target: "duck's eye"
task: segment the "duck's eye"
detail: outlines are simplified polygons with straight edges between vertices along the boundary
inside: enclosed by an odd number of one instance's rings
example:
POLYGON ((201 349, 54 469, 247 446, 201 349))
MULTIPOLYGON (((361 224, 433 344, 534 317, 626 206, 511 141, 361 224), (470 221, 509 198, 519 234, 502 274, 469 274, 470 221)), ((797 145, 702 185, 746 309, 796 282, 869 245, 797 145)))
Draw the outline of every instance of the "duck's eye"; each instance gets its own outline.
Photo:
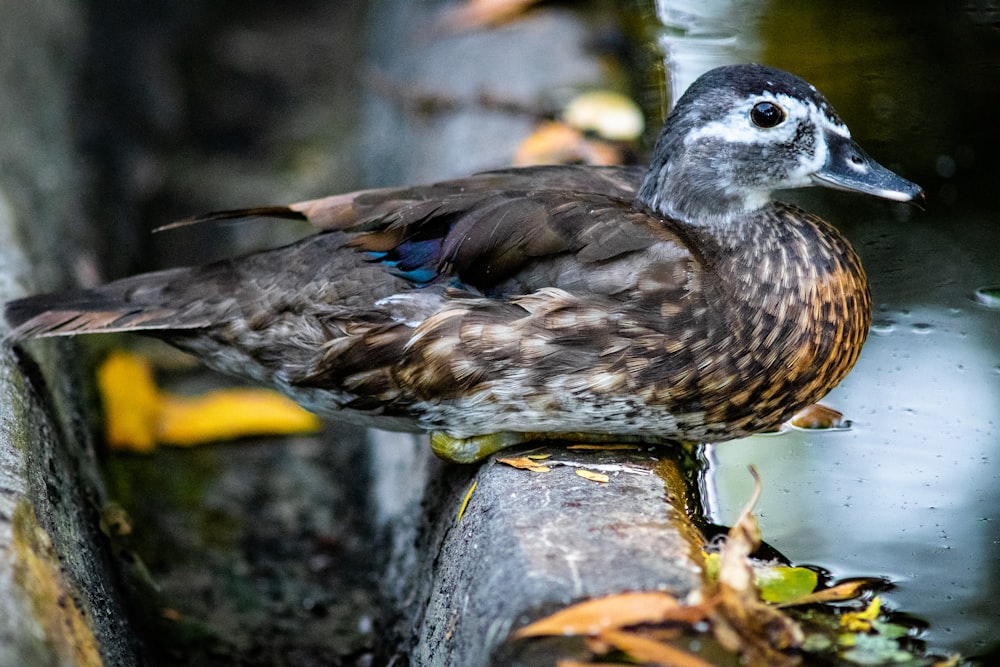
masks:
POLYGON ((763 101, 758 103, 751 109, 750 116, 751 120, 757 127, 765 129, 773 128, 778 125, 786 119, 786 113, 781 107, 771 102, 763 101))

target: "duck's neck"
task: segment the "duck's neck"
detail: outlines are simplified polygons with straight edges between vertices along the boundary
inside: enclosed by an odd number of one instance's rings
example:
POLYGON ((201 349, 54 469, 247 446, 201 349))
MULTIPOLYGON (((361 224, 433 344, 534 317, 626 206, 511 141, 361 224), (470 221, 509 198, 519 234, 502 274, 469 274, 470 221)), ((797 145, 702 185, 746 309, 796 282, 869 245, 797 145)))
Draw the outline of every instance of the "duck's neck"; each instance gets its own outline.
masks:
POLYGON ((673 114, 668 119, 653 151, 651 162, 636 197, 638 203, 661 215, 695 225, 713 225, 761 209, 769 204, 771 191, 762 185, 756 174, 747 174, 740 171, 739 162, 727 153, 727 146, 711 141, 690 141, 688 128, 678 126, 678 114, 673 114))
POLYGON ((668 161, 652 165, 646 175, 636 198, 639 203, 660 215, 678 220, 694 226, 717 226, 761 210, 770 205, 770 192, 742 189, 704 165, 696 162, 668 161))

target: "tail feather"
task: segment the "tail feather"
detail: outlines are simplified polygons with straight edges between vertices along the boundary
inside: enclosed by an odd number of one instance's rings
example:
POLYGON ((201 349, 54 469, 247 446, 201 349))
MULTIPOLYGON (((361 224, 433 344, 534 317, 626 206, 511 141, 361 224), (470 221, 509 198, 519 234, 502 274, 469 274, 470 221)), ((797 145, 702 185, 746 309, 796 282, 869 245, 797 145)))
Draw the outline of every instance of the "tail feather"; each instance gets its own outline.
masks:
POLYGON ((159 232, 205 223, 229 220, 237 220, 255 218, 269 218, 299 220, 307 220, 308 216, 304 213, 287 206, 264 206, 260 207, 217 211, 195 216, 157 227, 154 231, 159 232))
POLYGON ((94 289, 35 295, 8 302, 4 306, 4 316, 11 329, 7 336, 9 340, 22 340, 34 338, 104 332, 194 329, 210 325, 204 312, 196 312, 191 309, 181 309, 164 297, 165 290, 180 271, 176 269, 128 278, 94 289))
POLYGON ((36 338, 93 333, 108 333, 115 332, 193 328, 199 328, 189 323, 185 326, 178 326, 175 320, 176 312, 169 310, 147 310, 131 309, 86 311, 57 306, 38 307, 34 304, 16 301, 7 305, 5 311, 6 319, 13 326, 7 338, 16 341, 36 338))

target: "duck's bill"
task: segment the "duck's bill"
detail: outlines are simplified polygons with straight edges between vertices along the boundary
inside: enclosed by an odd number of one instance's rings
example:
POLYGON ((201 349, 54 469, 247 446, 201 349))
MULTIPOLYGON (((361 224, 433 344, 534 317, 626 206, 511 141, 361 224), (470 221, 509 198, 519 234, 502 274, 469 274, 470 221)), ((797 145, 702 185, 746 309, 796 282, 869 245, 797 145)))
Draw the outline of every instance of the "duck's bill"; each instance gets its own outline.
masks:
POLYGON ((829 155, 823 167, 812 175, 813 182, 817 185, 830 188, 862 193, 888 200, 913 203, 922 208, 925 200, 923 189, 918 185, 901 177, 878 163, 849 138, 835 135, 828 137, 829 155))

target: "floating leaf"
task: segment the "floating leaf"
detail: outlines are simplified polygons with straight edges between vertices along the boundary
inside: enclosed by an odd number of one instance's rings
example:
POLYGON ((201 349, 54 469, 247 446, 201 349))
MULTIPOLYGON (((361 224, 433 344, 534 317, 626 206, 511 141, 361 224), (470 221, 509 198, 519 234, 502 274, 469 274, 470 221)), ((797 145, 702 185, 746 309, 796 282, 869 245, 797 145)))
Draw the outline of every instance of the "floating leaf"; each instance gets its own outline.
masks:
MULTIPOLYGON (((570 606, 520 629, 513 634, 515 638, 542 636, 587 635, 598 635, 608 630, 646 623, 657 623, 690 613, 690 609, 685 610, 673 595, 663 592, 630 592, 586 601, 570 606)), ((704 616, 704 610, 699 610, 700 615, 704 616)))
POLYGON ((848 612, 842 615, 840 619, 840 626, 851 632, 867 632, 871 630, 873 621, 877 620, 881 605, 881 600, 877 595, 871 602, 866 609, 860 612, 848 612))
MULTIPOLYGON (((755 585, 758 589, 763 600, 770 603, 801 604, 798 600, 811 595, 818 583, 818 574, 810 568, 781 566, 753 566, 755 585)), ((704 553, 704 574, 707 581, 716 583, 719 573, 719 553, 704 553)))
POLYGON ((692 654, 665 643, 638 634, 614 630, 608 630, 600 634, 600 639, 627 653, 632 658, 639 661, 668 665, 672 667, 712 667, 711 664, 692 654))
POLYGON ((755 568, 755 583, 763 600, 772 603, 780 603, 804 597, 814 591, 818 583, 818 574, 813 570, 802 567, 777 566, 773 567, 755 568))
POLYGON ((876 620, 872 622, 872 627, 879 635, 893 639, 899 639, 908 636, 912 630, 909 627, 893 623, 876 620))
POLYGON ((867 590, 873 588, 884 587, 884 583, 881 579, 867 578, 862 578, 841 583, 803 596, 799 598, 785 601, 778 606, 785 607, 832 602, 848 600, 857 598, 867 590))
POLYGON ((795 428, 809 430, 847 429, 849 425, 843 418, 843 413, 822 404, 813 404, 797 412, 788 423, 795 428))
POLYGON ((575 472, 578 476, 588 480, 600 483, 607 483, 609 480, 609 476, 605 474, 582 469, 576 469, 575 472))
POLYGON ((771 665, 775 667, 797 664, 798 660, 781 652, 785 649, 798 647, 805 637, 798 624, 778 609, 763 602, 755 585, 755 575, 748 556, 760 546, 760 530, 752 510, 761 492, 761 483, 755 467, 751 466, 750 471, 755 481, 755 488, 751 498, 735 524, 731 527, 726 540, 720 549, 718 576, 715 586, 719 601, 710 612, 711 628, 717 640, 727 649, 739 653, 746 663, 771 665))
POLYGON ((884 665, 912 661, 912 656, 899 648, 898 644, 895 640, 877 635, 857 634, 855 638, 855 645, 841 654, 842 658, 850 662, 863 665, 884 665))

